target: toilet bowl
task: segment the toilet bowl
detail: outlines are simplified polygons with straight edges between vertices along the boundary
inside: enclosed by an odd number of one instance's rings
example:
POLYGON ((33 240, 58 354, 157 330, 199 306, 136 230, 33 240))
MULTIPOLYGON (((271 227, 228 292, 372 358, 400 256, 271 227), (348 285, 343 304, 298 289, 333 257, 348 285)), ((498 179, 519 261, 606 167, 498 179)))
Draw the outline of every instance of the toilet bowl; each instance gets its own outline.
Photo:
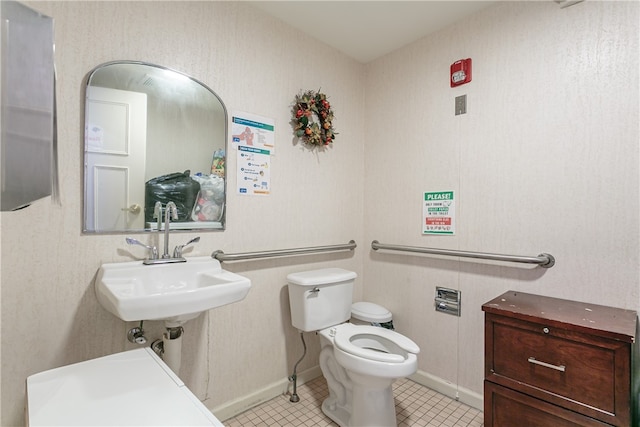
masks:
MULTIPOLYGON (((395 402, 393 398, 392 385, 395 380, 415 373, 417 369, 417 355, 421 349, 412 340, 392 330, 365 324, 355 324, 347 322, 353 313, 351 304, 353 284, 356 273, 337 268, 330 268, 291 274, 287 276, 292 320, 292 325, 303 331, 316 331, 320 338, 321 347, 319 363, 329 389, 329 395, 322 403, 322 411, 340 426, 396 426, 395 402)), ((378 305, 381 317, 366 318, 366 322, 377 323, 391 321, 390 312, 378 305)))
POLYGON ((320 366, 329 388, 329 397, 323 402, 322 411, 340 426, 396 426, 395 404, 392 391, 392 385, 395 380, 415 373, 417 369, 417 355, 419 348, 413 341, 396 332, 379 327, 344 323, 318 332, 321 338, 320 366))
POLYGON ((149 347, 115 354, 70 365, 35 374, 27 378, 26 385, 27 399, 25 411, 28 426, 224 426, 149 347))

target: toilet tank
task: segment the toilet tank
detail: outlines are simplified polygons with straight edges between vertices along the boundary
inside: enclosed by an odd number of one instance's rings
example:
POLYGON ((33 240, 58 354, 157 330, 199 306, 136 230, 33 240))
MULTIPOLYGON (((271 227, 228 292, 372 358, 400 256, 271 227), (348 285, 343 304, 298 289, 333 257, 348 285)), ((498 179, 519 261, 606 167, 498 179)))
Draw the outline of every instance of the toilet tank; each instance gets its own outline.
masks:
POLYGON ((339 268, 322 269, 289 274, 287 278, 292 322, 293 326, 302 331, 316 331, 345 322, 351 317, 351 308, 353 293, 353 284, 357 273, 339 268))

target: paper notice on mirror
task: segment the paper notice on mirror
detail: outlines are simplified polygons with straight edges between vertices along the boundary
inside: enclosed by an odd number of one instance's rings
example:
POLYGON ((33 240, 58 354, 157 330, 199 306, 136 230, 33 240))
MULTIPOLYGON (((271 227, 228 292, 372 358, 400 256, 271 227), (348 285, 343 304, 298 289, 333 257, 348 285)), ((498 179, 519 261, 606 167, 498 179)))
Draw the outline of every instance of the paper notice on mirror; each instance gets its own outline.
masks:
POLYGON ((270 151, 266 149, 251 146, 239 145, 237 147, 237 193, 243 195, 257 195, 262 196, 269 195, 270 191, 270 151))
POLYGON ((238 112, 234 112, 232 119, 232 127, 231 131, 232 137, 232 146, 236 148, 241 145, 255 147, 268 150, 273 156, 275 148, 275 120, 250 113, 238 112))

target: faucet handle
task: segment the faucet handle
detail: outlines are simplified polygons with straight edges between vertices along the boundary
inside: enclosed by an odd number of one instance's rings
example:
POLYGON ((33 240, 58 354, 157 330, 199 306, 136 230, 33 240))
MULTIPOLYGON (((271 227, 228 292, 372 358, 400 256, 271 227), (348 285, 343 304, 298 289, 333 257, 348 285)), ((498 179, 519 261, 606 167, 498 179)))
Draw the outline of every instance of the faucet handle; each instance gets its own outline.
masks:
POLYGON ((182 256, 182 252, 184 248, 185 247, 193 243, 196 243, 200 241, 200 237, 195 237, 186 243, 182 245, 177 245, 174 249, 173 258, 181 258, 182 256))
POLYGON ((131 245, 138 245, 144 247, 149 250, 150 254, 149 259, 154 260, 158 259, 158 250, 156 246, 149 246, 144 244, 138 240, 136 239, 130 238, 126 238, 126 242, 131 245))

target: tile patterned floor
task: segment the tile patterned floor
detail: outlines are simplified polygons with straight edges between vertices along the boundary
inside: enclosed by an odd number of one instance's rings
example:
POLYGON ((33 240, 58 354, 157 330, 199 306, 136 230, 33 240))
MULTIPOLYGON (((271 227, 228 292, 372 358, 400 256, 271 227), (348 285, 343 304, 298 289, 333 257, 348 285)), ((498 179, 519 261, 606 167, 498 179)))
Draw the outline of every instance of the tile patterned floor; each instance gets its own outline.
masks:
MULTIPOLYGON (((482 412, 407 379, 399 379, 393 385, 395 400, 398 427, 483 427, 483 416, 482 412)), ((326 382, 323 377, 319 377, 307 383, 299 386, 296 391, 301 400, 296 403, 291 403, 288 396, 282 395, 260 405, 224 422, 227 427, 279 426, 296 427, 337 427, 335 423, 321 412, 321 403, 328 394, 326 382)))

